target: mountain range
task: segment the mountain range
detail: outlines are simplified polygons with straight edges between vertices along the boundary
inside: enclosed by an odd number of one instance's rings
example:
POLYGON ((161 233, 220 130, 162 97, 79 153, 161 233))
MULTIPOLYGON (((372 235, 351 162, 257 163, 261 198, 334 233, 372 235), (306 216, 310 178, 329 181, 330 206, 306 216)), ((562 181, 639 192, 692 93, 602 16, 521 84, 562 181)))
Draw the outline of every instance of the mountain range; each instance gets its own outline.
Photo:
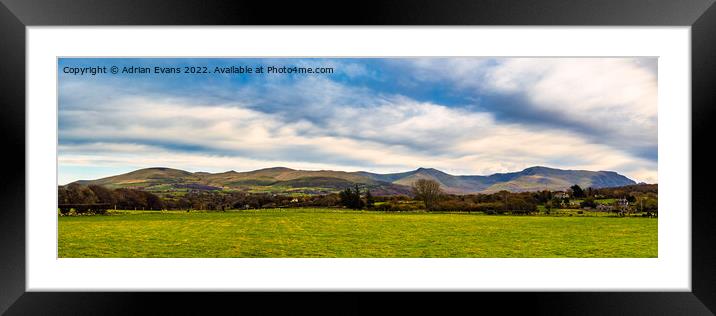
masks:
POLYGON ((436 180, 445 192, 454 194, 489 193, 505 190, 515 192, 546 190, 564 190, 575 184, 585 188, 590 187, 595 188, 612 187, 636 184, 633 180, 612 171, 566 170, 537 166, 517 172, 499 173, 485 176, 475 175, 452 175, 433 168, 420 168, 407 172, 383 174, 360 171, 354 172, 323 170, 318 171, 298 170, 281 167, 269 168, 245 172, 228 171, 220 173, 192 172, 169 168, 146 168, 119 175, 93 180, 82 180, 75 182, 84 185, 96 184, 111 188, 133 188, 151 191, 200 190, 238 190, 255 192, 321 194, 339 191, 357 184, 370 189, 374 195, 406 194, 410 192, 410 186, 419 179, 436 180))

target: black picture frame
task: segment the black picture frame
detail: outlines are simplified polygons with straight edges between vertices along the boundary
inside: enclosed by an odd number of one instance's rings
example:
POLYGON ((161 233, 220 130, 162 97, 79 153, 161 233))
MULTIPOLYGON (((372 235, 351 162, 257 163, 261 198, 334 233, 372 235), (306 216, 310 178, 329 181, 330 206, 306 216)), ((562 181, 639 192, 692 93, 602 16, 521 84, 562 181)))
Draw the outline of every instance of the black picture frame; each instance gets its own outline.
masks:
POLYGON ((632 26, 691 26, 692 144, 692 201, 692 292, 605 292, 463 293, 459 299, 452 293, 414 293, 407 298, 369 293, 332 293, 331 303, 342 304, 347 312, 360 311, 370 312, 375 304, 386 303, 381 311, 425 310, 427 303, 442 298, 445 303, 437 306, 443 312, 458 308, 486 312, 496 307, 503 312, 525 312, 551 314, 650 314, 712 315, 716 309, 716 211, 710 209, 708 180, 714 178, 714 168, 709 168, 710 131, 716 100, 716 9, 713 0, 676 1, 654 0, 543 0, 539 1, 505 0, 473 1, 466 0, 371 2, 287 2, 283 3, 234 1, 216 2, 186 1, 0 0, 0 78, 2 82, 0 97, 0 130, 5 154, 0 193, 3 203, 0 218, 0 310, 8 315, 61 314, 135 314, 139 313, 166 314, 173 310, 185 313, 208 313, 230 307, 230 311, 238 312, 237 305, 246 305, 240 309, 256 307, 256 298, 274 301, 297 300, 297 304, 274 304, 257 306, 267 311, 328 308, 310 293, 162 293, 26 292, 25 257, 26 169, 25 138, 27 125, 25 119, 25 80, 26 26, 105 25, 459 25, 609 25, 632 26))

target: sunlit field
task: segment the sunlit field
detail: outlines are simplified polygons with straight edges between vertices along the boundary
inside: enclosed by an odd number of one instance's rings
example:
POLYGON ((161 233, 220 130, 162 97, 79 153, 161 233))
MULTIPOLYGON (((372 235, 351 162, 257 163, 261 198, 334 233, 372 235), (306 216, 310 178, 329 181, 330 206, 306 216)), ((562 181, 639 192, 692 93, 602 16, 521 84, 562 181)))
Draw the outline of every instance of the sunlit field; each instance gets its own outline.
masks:
POLYGON ((469 214, 402 213, 385 213, 320 209, 273 209, 267 210, 216 212, 115 212, 111 215, 99 216, 59 216, 59 257, 262 257, 318 257, 331 258, 354 257, 387 257, 391 258, 414 257, 438 257, 461 258, 474 257, 497 258, 552 257, 657 257, 657 219, 636 217, 516 216, 469 214))

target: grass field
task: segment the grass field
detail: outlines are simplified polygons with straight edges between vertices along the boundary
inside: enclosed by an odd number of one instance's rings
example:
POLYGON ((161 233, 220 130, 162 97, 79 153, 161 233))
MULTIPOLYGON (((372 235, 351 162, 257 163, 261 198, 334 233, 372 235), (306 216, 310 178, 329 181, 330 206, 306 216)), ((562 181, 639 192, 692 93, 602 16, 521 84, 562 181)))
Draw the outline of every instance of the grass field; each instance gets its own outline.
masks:
POLYGON ((456 258, 479 257, 507 258, 547 257, 657 257, 657 218, 625 217, 494 216, 471 214, 385 213, 318 209, 275 209, 268 210, 234 211, 222 213, 196 212, 118 212, 108 216, 59 216, 58 254, 60 258, 73 257, 326 257, 332 258, 349 257, 447 257, 456 258))

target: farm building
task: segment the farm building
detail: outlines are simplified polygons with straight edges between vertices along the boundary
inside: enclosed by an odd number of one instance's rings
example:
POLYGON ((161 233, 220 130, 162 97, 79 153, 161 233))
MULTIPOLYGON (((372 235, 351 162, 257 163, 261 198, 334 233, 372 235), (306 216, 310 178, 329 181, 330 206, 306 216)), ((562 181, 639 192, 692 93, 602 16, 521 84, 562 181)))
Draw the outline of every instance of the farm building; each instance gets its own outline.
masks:
POLYGON ((555 192, 553 196, 556 198, 561 199, 569 198, 569 194, 568 194, 564 192, 555 192))

